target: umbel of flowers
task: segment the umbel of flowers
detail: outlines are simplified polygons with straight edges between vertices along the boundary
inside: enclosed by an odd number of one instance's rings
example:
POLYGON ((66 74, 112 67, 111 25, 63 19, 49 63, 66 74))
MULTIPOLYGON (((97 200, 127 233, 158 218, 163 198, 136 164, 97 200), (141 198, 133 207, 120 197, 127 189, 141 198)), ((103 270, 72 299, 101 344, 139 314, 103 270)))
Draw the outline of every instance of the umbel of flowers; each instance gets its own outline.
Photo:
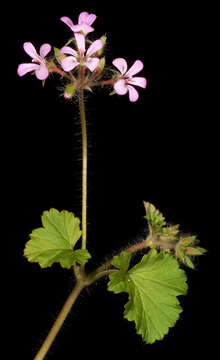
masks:
POLYGON ((136 87, 146 88, 147 82, 145 77, 134 76, 143 69, 143 63, 140 59, 135 61, 128 71, 127 61, 123 58, 112 59, 112 63, 117 70, 112 70, 112 77, 107 79, 103 79, 105 66, 105 57, 102 56, 106 40, 106 35, 92 42, 89 38, 89 34, 94 31, 92 25, 96 19, 96 15, 85 12, 81 12, 78 18, 78 23, 74 25, 71 19, 67 17, 61 17, 61 21, 69 27, 72 32, 72 36, 68 42, 60 49, 54 47, 54 54, 52 54, 52 46, 46 43, 41 46, 38 53, 33 44, 29 42, 25 42, 23 46, 25 52, 32 58, 31 62, 19 64, 17 71, 18 75, 22 76, 28 73, 34 73, 37 79, 45 81, 50 75, 50 73, 57 73, 67 80, 64 92, 64 97, 68 99, 72 98, 78 90, 91 90, 95 86, 102 86, 107 85, 113 87, 110 94, 124 95, 128 93, 130 102, 134 102, 138 99, 139 95, 136 87))

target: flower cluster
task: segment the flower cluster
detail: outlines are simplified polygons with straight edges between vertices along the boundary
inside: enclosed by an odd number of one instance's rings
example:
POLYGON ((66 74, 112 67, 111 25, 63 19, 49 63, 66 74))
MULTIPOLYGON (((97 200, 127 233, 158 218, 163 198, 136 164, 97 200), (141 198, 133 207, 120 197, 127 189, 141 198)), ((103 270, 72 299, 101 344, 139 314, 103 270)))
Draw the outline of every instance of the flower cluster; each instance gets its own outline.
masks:
POLYGON ((45 80, 51 72, 59 73, 60 75, 68 80, 64 94, 65 98, 70 98, 75 95, 75 90, 91 89, 93 86, 102 85, 112 85, 114 90, 113 93, 121 95, 129 94, 129 100, 134 103, 139 96, 135 86, 146 88, 147 84, 146 78, 134 76, 142 70, 144 65, 142 61, 136 60, 129 70, 125 59, 121 58, 115 58, 112 62, 119 72, 115 71, 111 79, 104 80, 100 80, 105 66, 105 58, 101 57, 106 41, 106 37, 104 36, 92 42, 86 36, 95 30, 92 25, 96 19, 96 15, 85 12, 81 12, 78 18, 78 24, 74 24, 70 18, 66 17, 61 17, 61 21, 65 23, 70 28, 73 33, 73 37, 60 49, 54 48, 55 56, 45 57, 51 52, 52 46, 46 43, 41 46, 38 54, 33 44, 29 42, 25 42, 23 46, 25 51, 32 59, 32 63, 23 63, 18 66, 17 72, 20 77, 29 72, 34 72, 36 76, 39 80, 45 80), (68 45, 74 44, 74 48, 68 45))

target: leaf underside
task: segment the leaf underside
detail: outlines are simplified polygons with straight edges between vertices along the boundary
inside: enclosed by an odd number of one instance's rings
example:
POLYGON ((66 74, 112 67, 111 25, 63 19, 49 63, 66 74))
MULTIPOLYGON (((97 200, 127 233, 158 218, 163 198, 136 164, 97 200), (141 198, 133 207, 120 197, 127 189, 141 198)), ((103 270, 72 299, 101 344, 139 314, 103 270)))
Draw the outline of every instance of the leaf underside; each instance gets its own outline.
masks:
POLYGON ((162 252, 158 253, 154 248, 148 254, 143 256, 142 261, 129 270, 131 257, 131 253, 127 252, 123 252, 120 256, 115 257, 112 264, 120 270, 110 275, 110 280, 108 284, 108 290, 112 291, 116 293, 125 292, 129 293, 129 299, 125 307, 124 316, 127 320, 135 322, 137 333, 141 335, 145 343, 152 343, 163 338, 168 332, 170 327, 173 327, 178 319, 182 309, 177 298, 178 295, 185 295, 187 291, 186 276, 185 272, 179 268, 179 264, 173 256, 167 253, 162 252))

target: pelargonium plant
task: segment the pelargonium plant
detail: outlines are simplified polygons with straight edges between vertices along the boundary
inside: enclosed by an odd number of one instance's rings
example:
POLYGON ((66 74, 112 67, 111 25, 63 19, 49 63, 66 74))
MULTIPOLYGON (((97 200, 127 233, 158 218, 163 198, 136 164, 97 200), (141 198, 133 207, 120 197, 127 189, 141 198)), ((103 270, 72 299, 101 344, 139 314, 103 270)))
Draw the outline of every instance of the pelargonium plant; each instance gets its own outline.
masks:
POLYGON ((30 62, 19 64, 17 72, 20 77, 30 72, 43 82, 53 73, 57 73, 65 85, 63 96, 69 100, 77 96, 79 105, 82 134, 82 216, 81 220, 72 213, 65 210, 59 211, 53 208, 42 213, 42 227, 33 230, 24 250, 25 257, 31 262, 37 262, 43 268, 49 267, 57 261, 63 268, 72 269, 75 277, 75 285, 34 360, 43 360, 76 300, 84 288, 89 286, 102 277, 109 277, 108 290, 115 293, 126 292, 129 297, 124 309, 124 317, 130 321, 134 321, 137 333, 141 335, 144 342, 150 344, 162 339, 175 324, 182 310, 177 296, 185 295, 187 291, 187 277, 184 267, 194 268, 193 257, 204 254, 206 250, 198 246, 199 240, 194 236, 184 236, 178 225, 170 226, 165 220, 164 216, 151 203, 144 201, 147 234, 145 238, 131 246, 126 248, 90 273, 86 269, 86 264, 91 258, 87 245, 87 130, 84 99, 84 92, 89 91, 98 86, 110 86, 110 94, 128 95, 130 102, 136 102, 139 96, 138 88, 146 89, 147 81, 144 76, 135 76, 142 71, 144 66, 142 61, 131 59, 132 65, 128 68, 127 60, 121 57, 112 60, 113 67, 110 78, 106 78, 105 65, 105 58, 103 54, 106 42, 106 35, 92 42, 89 36, 94 30, 93 25, 96 19, 96 15, 83 12, 78 16, 78 24, 74 24, 70 18, 62 16, 61 21, 70 28, 70 39, 60 50, 46 43, 41 46, 38 53, 34 46, 31 42, 24 42, 24 50, 30 58, 30 62), (132 255, 141 250, 145 252, 140 261, 131 265, 132 255))

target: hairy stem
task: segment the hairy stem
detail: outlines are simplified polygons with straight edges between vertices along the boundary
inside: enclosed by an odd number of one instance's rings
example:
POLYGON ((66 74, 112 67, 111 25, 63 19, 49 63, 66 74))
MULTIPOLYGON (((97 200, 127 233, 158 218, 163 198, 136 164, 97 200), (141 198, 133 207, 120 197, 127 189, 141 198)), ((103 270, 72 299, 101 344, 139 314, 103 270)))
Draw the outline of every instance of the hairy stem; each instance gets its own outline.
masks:
MULTIPOLYGON (((90 285, 102 277, 106 276, 119 270, 115 269, 110 269, 113 258, 111 259, 98 268, 94 271, 87 275, 86 274, 83 269, 75 267, 75 274, 77 278, 76 284, 71 293, 67 299, 62 309, 55 322, 43 344, 36 356, 33 360, 43 360, 65 320, 72 307, 83 288, 90 285)), ((142 249, 148 248, 147 241, 145 240, 121 251, 125 251, 133 253, 138 251, 142 249)), ((120 252, 118 255, 122 254, 120 252)))
MULTIPOLYGON (((97 280, 102 277, 110 274, 110 273, 118 271, 119 270, 113 269, 109 269, 112 265, 113 258, 112 258, 106 262, 94 271, 88 275, 87 280, 88 278, 87 284, 89 285, 96 281, 97 280)), ((146 240, 143 241, 132 246, 128 248, 121 251, 117 256, 120 256, 123 251, 128 252, 134 253, 140 250, 148 248, 146 241, 146 240)))
POLYGON ((82 249, 86 249, 87 226, 87 138, 86 119, 85 114, 84 95, 83 90, 79 90, 79 99, 80 115, 81 119, 82 139, 82 249))
POLYGON ((76 300, 82 290, 86 285, 84 282, 78 281, 77 282, 75 286, 66 301, 62 309, 55 322, 48 335, 37 354, 34 359, 35 360, 43 360, 48 351, 52 344, 55 339, 56 336, 63 324, 72 307, 76 300))

